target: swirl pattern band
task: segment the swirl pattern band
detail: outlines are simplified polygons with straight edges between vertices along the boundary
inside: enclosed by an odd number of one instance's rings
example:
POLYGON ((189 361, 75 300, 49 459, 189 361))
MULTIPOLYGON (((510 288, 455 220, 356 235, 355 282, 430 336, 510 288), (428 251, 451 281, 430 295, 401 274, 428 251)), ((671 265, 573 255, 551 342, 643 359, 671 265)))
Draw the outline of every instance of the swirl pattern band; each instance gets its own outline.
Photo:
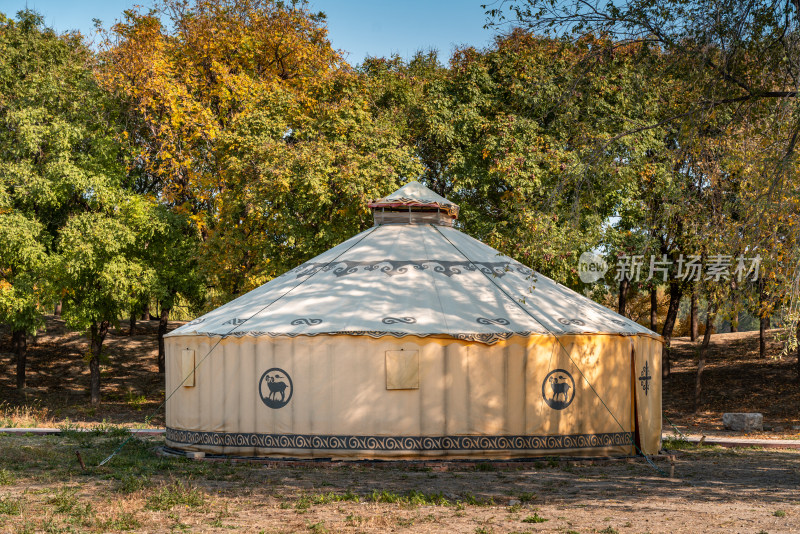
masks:
POLYGON ((500 278, 508 272, 513 271, 528 277, 534 273, 531 269, 515 262, 474 262, 467 260, 448 261, 442 260, 385 260, 372 261, 357 261, 345 260, 328 263, 320 263, 308 262, 284 274, 293 274, 298 278, 318 273, 331 271, 336 277, 368 272, 378 271, 390 276, 406 274, 410 269, 420 271, 429 270, 450 277, 467 273, 480 271, 485 274, 500 278))
POLYGON ((365 336, 377 339, 386 336, 401 338, 412 336, 423 338, 429 337, 479 342, 489 345, 508 339, 513 336, 528 337, 537 333, 529 331, 489 333, 443 333, 439 334, 399 332, 395 331, 373 331, 348 330, 342 331, 322 332, 318 333, 312 332, 269 332, 261 331, 217 332, 200 332, 193 335, 203 335, 209 337, 235 338, 250 337, 287 337, 292 338, 300 336, 348 335, 353 336, 365 336))
POLYGON ((503 318, 489 319, 491 318, 478 317, 476 320, 477 323, 484 325, 488 325, 492 324, 504 326, 511 324, 507 319, 503 318))
POLYGON ((297 326, 298 325, 304 324, 308 326, 317 325, 323 323, 322 319, 318 318, 299 318, 291 321, 291 325, 297 326))
POLYGON ((387 324, 393 324, 400 323, 409 324, 413 324, 417 322, 414 317, 386 317, 382 319, 382 323, 387 324))
POLYGON ((396 451, 411 452, 434 451, 543 451, 604 448, 619 446, 629 446, 633 444, 633 433, 627 432, 546 436, 516 435, 504 436, 390 436, 344 435, 282 434, 207 432, 175 429, 166 427, 166 439, 176 445, 201 445, 235 447, 250 447, 270 449, 380 451, 396 451))

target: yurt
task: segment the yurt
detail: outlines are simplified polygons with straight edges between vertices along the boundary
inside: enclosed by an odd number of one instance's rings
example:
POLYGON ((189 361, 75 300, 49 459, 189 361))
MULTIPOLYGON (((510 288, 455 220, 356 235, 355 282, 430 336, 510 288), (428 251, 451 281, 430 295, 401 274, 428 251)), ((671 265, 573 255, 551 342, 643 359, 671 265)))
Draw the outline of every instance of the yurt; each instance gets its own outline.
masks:
POLYGON ((256 289, 176 329, 166 336, 166 446, 177 450, 241 456, 360 459, 469 458, 489 459, 553 456, 598 456, 658 453, 661 435, 661 338, 653 332, 517 262, 454 228, 460 208, 417 182, 411 182, 390 195, 370 204, 375 219, 372 227, 256 289))

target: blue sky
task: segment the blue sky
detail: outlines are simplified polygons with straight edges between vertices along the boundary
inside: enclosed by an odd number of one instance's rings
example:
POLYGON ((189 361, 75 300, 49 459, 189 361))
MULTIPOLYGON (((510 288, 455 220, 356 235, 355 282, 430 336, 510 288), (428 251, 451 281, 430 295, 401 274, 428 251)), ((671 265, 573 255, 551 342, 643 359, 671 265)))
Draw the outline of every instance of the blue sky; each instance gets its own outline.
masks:
MULTIPOLYGON (((486 19, 480 3, 491 3, 486 0, 401 0, 397 1, 377 0, 310 0, 312 11, 322 11, 327 14, 330 38, 334 47, 348 52, 347 59, 352 64, 360 63, 366 55, 386 56, 396 53, 408 59, 417 50, 438 49, 442 59, 448 58, 454 46, 467 44, 481 48, 491 43, 494 31, 482 29, 486 19)), ((92 18, 99 18, 106 28, 120 18, 122 11, 136 5, 151 6, 153 0, 0 0, 0 11, 10 16, 27 6, 44 15, 46 24, 60 31, 77 29, 89 36, 93 30, 92 18)))

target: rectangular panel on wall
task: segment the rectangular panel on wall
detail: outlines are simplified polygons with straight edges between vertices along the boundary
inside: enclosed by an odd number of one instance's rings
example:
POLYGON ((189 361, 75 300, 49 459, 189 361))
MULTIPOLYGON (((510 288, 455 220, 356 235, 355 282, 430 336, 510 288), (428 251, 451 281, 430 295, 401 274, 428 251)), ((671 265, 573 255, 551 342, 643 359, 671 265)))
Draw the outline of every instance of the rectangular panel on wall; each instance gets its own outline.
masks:
POLYGON ((195 387, 195 351, 187 348, 182 350, 181 355, 181 378, 183 387, 195 387))
POLYGON ((419 389, 419 351, 415 350, 391 350, 385 352, 386 372, 386 389, 390 390, 405 389, 419 389))

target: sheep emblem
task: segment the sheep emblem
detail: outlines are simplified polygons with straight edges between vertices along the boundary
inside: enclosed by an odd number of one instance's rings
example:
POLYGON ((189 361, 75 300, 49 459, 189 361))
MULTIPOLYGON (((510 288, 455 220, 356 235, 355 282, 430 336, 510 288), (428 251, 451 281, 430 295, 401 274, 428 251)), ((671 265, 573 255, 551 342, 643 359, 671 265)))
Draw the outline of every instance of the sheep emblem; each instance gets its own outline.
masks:
POLYGON ((542 395, 544 400, 550 408, 557 410, 562 410, 569 406, 574 398, 575 392, 575 385, 574 380, 569 372, 563 369, 555 369, 546 376, 542 384, 542 395))
POLYGON ((262 402, 270 408, 275 409, 281 408, 287 404, 291 399, 293 392, 293 385, 290 375, 283 370, 278 368, 271 368, 262 375, 259 384, 259 392, 262 402))

